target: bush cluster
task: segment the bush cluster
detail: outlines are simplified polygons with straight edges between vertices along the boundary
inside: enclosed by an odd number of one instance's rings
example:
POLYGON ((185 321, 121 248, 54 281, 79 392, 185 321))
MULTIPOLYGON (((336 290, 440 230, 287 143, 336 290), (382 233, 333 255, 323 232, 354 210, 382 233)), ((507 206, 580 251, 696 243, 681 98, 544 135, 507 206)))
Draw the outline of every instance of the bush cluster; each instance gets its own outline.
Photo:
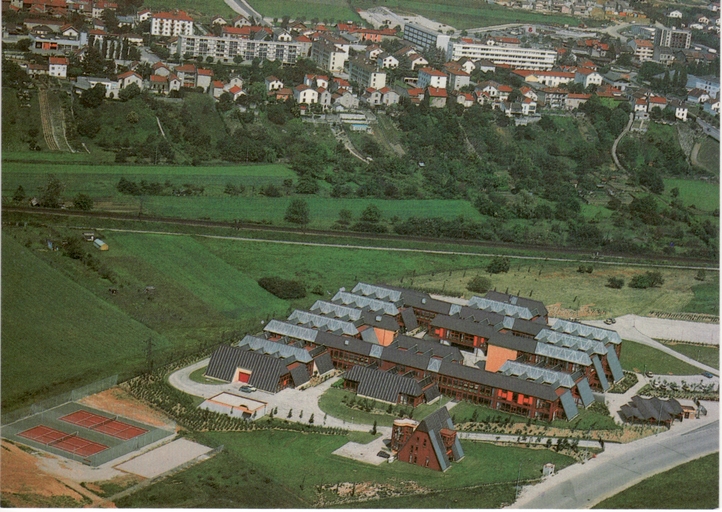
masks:
POLYGON ((258 280, 258 284, 263 288, 277 297, 283 299, 296 299, 305 297, 307 292, 304 284, 299 281, 282 279, 282 278, 274 276, 270 276, 268 277, 263 277, 258 280))

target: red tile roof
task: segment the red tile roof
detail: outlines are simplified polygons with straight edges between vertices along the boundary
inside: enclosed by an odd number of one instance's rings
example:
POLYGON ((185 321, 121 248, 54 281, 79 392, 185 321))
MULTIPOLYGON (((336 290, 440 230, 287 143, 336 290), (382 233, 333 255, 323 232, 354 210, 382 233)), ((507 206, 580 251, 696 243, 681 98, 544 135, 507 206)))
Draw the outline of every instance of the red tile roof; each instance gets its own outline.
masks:
POLYGON ((160 19, 168 19, 180 21, 187 21, 192 22, 193 20, 186 12, 182 11, 176 11, 172 12, 161 12, 153 14, 151 18, 160 19))

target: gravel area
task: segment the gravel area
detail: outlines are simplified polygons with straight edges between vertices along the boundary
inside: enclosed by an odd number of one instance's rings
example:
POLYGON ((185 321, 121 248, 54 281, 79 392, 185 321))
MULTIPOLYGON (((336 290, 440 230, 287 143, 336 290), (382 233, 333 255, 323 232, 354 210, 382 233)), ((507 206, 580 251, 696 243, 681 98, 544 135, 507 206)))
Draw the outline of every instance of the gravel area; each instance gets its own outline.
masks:
POLYGON ((144 477, 148 478, 152 478, 162 474, 205 454, 213 449, 185 439, 177 439, 177 440, 145 453, 117 466, 118 469, 144 477))

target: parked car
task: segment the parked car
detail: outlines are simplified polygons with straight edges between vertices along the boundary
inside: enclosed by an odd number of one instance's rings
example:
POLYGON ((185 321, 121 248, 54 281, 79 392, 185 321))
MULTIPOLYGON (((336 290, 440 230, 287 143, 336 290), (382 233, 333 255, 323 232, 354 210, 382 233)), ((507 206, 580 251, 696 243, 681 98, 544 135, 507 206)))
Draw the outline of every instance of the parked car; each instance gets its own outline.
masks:
POLYGON ((257 390, 258 389, 254 387, 249 385, 244 385, 240 387, 239 390, 243 392, 249 393, 253 392, 257 390))
POLYGON ((706 371, 704 372, 702 372, 702 376, 706 377, 707 378, 712 378, 715 376, 711 373, 706 371))

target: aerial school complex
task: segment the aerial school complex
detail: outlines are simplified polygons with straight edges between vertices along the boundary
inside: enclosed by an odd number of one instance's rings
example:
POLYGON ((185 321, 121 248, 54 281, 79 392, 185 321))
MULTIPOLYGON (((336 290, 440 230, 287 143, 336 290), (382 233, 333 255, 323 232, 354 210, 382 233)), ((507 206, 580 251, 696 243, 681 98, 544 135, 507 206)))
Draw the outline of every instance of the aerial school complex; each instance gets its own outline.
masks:
MULTIPOLYGON (((472 297, 466 306, 440 300, 426 293, 395 287, 358 283, 350 292, 342 288, 329 301, 317 300, 308 311, 295 310, 286 320, 270 320, 259 335, 246 337, 234 346, 222 345, 212 356, 205 375, 225 381, 244 383, 272 393, 288 387, 300 387, 333 371, 343 372, 343 385, 346 390, 383 403, 416 406, 437 401, 442 395, 538 420, 572 419, 595 400, 593 392, 603 393, 624 377, 620 363, 621 339, 616 332, 571 321, 557 320, 550 326, 547 311, 542 302, 493 291, 482 297, 472 297)), ((405 427, 432 431, 436 443, 446 446, 447 459, 455 460, 464 454, 454 452, 455 441, 444 417, 429 419, 438 429, 423 423, 405 427)), ((399 438, 410 439, 411 434, 399 426, 399 438)))

